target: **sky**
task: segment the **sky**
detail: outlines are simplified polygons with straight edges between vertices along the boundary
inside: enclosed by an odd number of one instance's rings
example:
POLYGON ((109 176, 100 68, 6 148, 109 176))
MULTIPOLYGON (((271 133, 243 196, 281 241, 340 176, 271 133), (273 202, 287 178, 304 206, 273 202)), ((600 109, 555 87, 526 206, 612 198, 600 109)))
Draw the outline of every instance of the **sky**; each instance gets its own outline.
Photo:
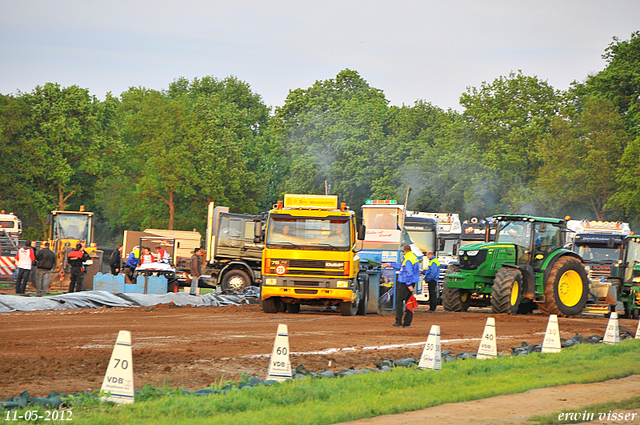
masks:
POLYGON ((614 37, 627 41, 633 32, 640 30, 640 0, 570 0, 504 1, 462 0, 385 1, 375 0, 275 1, 161 0, 90 0, 0 0, 0 94, 31 92, 36 86, 51 82, 64 86, 79 85, 103 100, 108 91, 117 96, 131 87, 165 90, 174 79, 212 76, 220 79, 233 75, 246 82, 271 106, 283 105, 290 90, 310 87, 315 81, 333 78, 344 68, 355 70, 374 88, 382 89, 391 105, 410 105, 421 99, 441 108, 462 111, 458 98, 468 89, 520 70, 527 76, 536 76, 560 91, 604 69, 603 53, 614 37))

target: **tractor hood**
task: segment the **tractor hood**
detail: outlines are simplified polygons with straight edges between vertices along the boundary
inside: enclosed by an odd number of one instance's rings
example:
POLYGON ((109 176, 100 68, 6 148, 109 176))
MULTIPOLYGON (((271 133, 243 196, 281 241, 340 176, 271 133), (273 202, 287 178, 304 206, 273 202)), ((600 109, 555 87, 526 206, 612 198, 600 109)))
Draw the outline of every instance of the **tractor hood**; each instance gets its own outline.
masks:
POLYGON ((507 245, 513 246, 511 245, 513 244, 508 244, 491 242, 481 242, 477 243, 471 244, 465 246, 460 249, 460 253, 471 251, 475 251, 492 248, 498 246, 503 247, 507 245))

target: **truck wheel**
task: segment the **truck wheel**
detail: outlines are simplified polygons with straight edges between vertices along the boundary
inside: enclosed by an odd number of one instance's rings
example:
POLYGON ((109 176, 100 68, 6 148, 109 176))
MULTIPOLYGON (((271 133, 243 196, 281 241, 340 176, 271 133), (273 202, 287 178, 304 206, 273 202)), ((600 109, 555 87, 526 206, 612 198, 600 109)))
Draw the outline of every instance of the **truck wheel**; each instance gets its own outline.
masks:
POLYGON ((293 314, 297 314, 300 313, 301 306, 300 304, 296 304, 288 303, 286 306, 288 312, 293 314))
POLYGON ((225 290, 232 290, 240 292, 245 288, 251 285, 251 281, 248 275, 244 271, 240 270, 231 270, 225 274, 222 280, 222 288, 225 290))
POLYGON ((261 301, 263 310, 266 313, 276 313, 280 310, 281 304, 281 302, 279 298, 275 297, 272 297, 261 301))
POLYGON ((537 303, 540 309, 545 315, 554 314, 562 316, 570 316, 579 314, 583 309, 587 301, 589 290, 589 281, 584 266, 580 261, 572 257, 562 256, 553 264, 544 288, 545 303, 537 303))
POLYGON ((497 271, 492 288, 491 307, 493 313, 502 313, 517 314, 522 300, 522 275, 519 270, 506 267, 502 267, 497 271))
POLYGON ((358 308, 358 306, 356 303, 340 301, 340 307, 341 315, 344 316, 355 316, 357 312, 358 308))

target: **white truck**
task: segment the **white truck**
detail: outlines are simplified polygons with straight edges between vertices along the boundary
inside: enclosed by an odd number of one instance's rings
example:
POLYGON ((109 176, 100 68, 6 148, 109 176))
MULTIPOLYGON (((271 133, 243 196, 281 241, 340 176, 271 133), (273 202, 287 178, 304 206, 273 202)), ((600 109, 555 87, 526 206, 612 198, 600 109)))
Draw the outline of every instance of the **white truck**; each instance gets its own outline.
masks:
MULTIPOLYGON (((447 267, 450 263, 458 261, 457 253, 457 249, 462 230, 460 219, 458 214, 452 213, 436 213, 412 211, 407 211, 406 218, 427 218, 434 219, 437 224, 435 251, 436 255, 440 264, 440 275, 438 281, 438 304, 441 304, 442 289, 444 284, 444 278, 447 267)), ((421 297, 415 297, 421 302, 425 302, 428 291, 425 291, 421 297)), ((428 266, 428 259, 424 257, 425 264, 423 264, 423 269, 428 266)))
POLYGON ((17 254, 19 242, 19 238, 22 231, 22 222, 12 213, 6 214, 3 209, 0 213, 0 279, 11 279, 11 276, 17 268, 14 262, 15 255, 17 254))

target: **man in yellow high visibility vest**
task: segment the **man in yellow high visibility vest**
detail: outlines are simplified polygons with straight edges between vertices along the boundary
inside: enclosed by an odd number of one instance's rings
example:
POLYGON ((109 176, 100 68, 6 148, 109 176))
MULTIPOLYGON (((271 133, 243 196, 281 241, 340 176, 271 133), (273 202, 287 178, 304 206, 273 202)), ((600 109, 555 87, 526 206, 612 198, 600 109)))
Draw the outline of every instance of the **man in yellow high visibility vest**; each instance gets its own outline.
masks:
POLYGON ((437 304, 437 282, 439 278, 440 272, 440 265, 438 259, 435 257, 434 252, 426 252, 426 255, 429 260, 428 267, 423 271, 425 283, 428 285, 429 301, 430 306, 429 311, 432 312, 436 310, 437 304))

